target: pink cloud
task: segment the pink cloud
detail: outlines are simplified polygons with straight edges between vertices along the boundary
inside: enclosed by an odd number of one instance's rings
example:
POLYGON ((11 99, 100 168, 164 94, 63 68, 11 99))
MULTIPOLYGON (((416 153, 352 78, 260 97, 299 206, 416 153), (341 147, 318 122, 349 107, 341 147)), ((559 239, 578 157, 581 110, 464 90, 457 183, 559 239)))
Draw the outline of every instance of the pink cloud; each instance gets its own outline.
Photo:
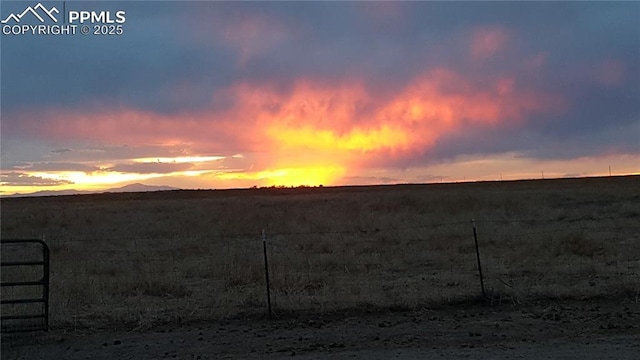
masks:
POLYGON ((261 168, 273 168, 331 162, 337 162, 344 166, 357 167, 382 157, 389 161, 422 153, 430 149, 440 137, 463 130, 469 125, 493 127, 502 126, 518 126, 534 113, 561 113, 566 105, 560 96, 525 89, 511 76, 502 76, 488 82, 466 77, 448 67, 424 71, 391 97, 380 95, 360 81, 352 80, 331 84, 312 79, 298 79, 289 91, 276 90, 274 86, 245 82, 235 84, 212 95, 212 102, 222 99, 234 105, 221 111, 206 111, 165 114, 131 108, 44 109, 39 113, 23 113, 19 122, 22 131, 53 139, 78 139, 110 144, 161 145, 171 146, 182 144, 195 151, 211 154, 256 154, 254 164, 261 168))
POLYGON ((473 60, 485 60, 492 57, 505 48, 509 40, 509 33, 505 28, 497 26, 492 26, 488 27, 484 27, 475 29, 472 34, 469 49, 470 55, 473 60))
POLYGON ((404 4, 402 2, 394 1, 373 1, 369 2, 363 2, 357 3, 365 17, 372 25, 380 27, 387 26, 397 26, 402 23, 405 12, 404 4))
POLYGON ((615 86, 619 85, 624 81, 625 67, 624 63, 613 59, 607 59, 601 63, 597 66, 596 71, 594 75, 595 80, 601 84, 607 86, 615 86))
POLYGON ((546 52, 540 52, 526 60, 526 65, 531 68, 536 69, 540 68, 546 64, 547 62, 548 57, 548 53, 546 52))
POLYGON ((203 43, 207 46, 214 44, 222 44, 235 51, 238 56, 238 66, 243 67, 252 59, 270 51, 281 44, 295 40, 300 34, 301 26, 290 19, 285 20, 273 15, 254 13, 210 13, 206 11, 198 16, 207 17, 202 21, 192 22, 191 36, 198 41, 203 43))

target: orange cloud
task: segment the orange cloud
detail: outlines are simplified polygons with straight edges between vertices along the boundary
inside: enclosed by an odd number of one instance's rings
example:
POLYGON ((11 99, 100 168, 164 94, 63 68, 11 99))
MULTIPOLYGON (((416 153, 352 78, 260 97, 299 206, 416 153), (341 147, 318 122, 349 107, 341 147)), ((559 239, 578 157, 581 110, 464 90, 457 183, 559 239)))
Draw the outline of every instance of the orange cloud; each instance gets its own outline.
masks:
POLYGON ((309 79, 299 79, 288 92, 268 86, 241 82, 215 94, 213 99, 226 99, 232 105, 223 111, 204 111, 195 113, 165 114, 126 108, 103 111, 88 110, 84 112, 58 111, 48 112, 47 121, 38 125, 49 137, 91 139, 109 142, 140 144, 185 144, 204 152, 189 155, 251 154, 254 168, 226 173, 218 168, 220 179, 259 180, 269 185, 289 184, 326 185, 334 183, 350 171, 382 159, 395 159, 423 153, 431 148, 440 137, 463 130, 468 125, 493 126, 514 126, 534 113, 560 112, 564 105, 559 97, 521 89, 514 78, 506 76, 489 83, 475 81, 447 68, 438 68, 421 74, 391 97, 383 97, 356 79, 335 85, 309 79))
POLYGON ((498 79, 490 86, 475 83, 448 69, 435 69, 417 78, 402 91, 389 99, 379 98, 356 82, 347 83, 337 87, 324 85, 302 80, 298 82, 290 94, 277 95, 267 89, 258 89, 245 86, 237 87, 240 108, 254 114, 260 134, 263 138, 273 161, 267 165, 273 168, 334 164, 346 169, 356 168, 381 157, 397 158, 427 151, 443 135, 462 130, 465 125, 474 124, 496 126, 507 123, 516 124, 525 120, 528 115, 537 112, 557 112, 563 109, 563 102, 557 97, 519 89, 513 78, 506 77, 498 79))
POLYGON ((93 140, 109 144, 117 144, 174 146, 178 144, 188 145, 206 145, 210 152, 234 153, 234 145, 239 145, 244 151, 252 141, 252 124, 236 116, 242 113, 212 113, 203 111, 177 114, 163 114, 151 111, 122 107, 108 108, 92 108, 75 110, 61 109, 46 109, 40 112, 30 110, 22 114, 19 126, 28 132, 45 134, 48 138, 59 139, 93 140), (33 119, 43 119, 38 122, 33 119))
POLYGON ((305 82, 298 86, 291 97, 283 100, 278 112, 263 115, 262 122, 268 124, 267 135, 285 145, 318 150, 341 150, 363 152, 382 150, 392 150, 397 152, 424 151, 440 136, 459 129, 463 125, 472 123, 493 124, 523 120, 530 113, 536 111, 546 112, 560 110, 562 105, 551 96, 517 89, 514 78, 501 78, 489 87, 478 85, 448 69, 435 69, 416 79, 401 92, 390 99, 375 99, 373 95, 368 95, 363 88, 353 85, 337 90, 320 88, 312 89, 305 82), (355 104, 375 102, 376 111, 369 113, 359 113, 355 104))

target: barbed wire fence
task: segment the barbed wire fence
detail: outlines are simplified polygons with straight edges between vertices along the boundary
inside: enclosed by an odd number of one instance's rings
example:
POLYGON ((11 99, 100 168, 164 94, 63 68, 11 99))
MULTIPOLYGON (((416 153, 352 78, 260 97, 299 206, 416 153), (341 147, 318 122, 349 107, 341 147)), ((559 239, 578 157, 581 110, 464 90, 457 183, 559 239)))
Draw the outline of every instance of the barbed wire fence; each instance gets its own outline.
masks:
MULTIPOLYGON (((51 249, 51 323, 53 327, 78 328, 103 326, 116 323, 133 329, 162 323, 192 321, 267 313, 268 302, 273 306, 268 315, 280 316, 299 312, 322 313, 344 309, 415 308, 482 297, 472 221, 470 220, 410 226, 338 229, 326 231, 279 232, 266 226, 263 233, 244 233, 211 235, 175 234, 171 236, 93 238, 73 239, 51 236, 46 239, 51 249), (265 286, 265 269, 269 277, 268 300, 265 286), (265 268, 265 254, 269 264, 265 268)), ((632 217, 584 217, 555 219, 474 219, 487 299, 492 302, 519 302, 540 297, 575 298, 624 293, 638 301, 640 294, 640 228, 632 217)))

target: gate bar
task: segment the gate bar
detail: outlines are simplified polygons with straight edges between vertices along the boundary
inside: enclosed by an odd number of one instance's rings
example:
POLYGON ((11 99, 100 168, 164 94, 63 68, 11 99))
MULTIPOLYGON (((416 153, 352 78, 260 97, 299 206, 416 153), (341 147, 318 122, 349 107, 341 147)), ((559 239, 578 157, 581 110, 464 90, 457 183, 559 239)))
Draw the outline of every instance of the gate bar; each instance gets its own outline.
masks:
POLYGON ((41 298, 28 298, 26 299, 18 299, 6 300, 2 300, 1 299, 0 304, 4 305, 5 304, 17 304, 32 303, 45 302, 45 299, 41 298))
POLYGON ((0 319, 3 320, 25 319, 40 318, 44 317, 44 314, 33 314, 29 315, 12 315, 2 316, 0 319))
POLYGON ((41 281, 32 281, 12 282, 5 282, 0 284, 2 288, 3 287, 19 286, 44 285, 44 281, 40 280, 41 281))
POLYGON ((4 262, 0 263, 0 266, 4 267, 7 266, 19 266, 38 265, 45 265, 47 264, 43 261, 21 261, 19 262, 4 262))

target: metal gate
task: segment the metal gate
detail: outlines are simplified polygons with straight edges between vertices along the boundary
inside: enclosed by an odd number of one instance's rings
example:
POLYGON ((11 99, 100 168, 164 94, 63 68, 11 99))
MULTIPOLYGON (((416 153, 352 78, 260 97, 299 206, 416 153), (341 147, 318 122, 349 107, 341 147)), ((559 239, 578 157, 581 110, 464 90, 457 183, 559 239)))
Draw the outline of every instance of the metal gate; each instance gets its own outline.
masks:
POLYGON ((0 264, 2 269, 1 276, 1 329, 2 333, 26 331, 48 330, 49 300, 49 277, 50 257, 49 248, 43 240, 35 239, 2 239, 0 242, 2 247, 0 264))

